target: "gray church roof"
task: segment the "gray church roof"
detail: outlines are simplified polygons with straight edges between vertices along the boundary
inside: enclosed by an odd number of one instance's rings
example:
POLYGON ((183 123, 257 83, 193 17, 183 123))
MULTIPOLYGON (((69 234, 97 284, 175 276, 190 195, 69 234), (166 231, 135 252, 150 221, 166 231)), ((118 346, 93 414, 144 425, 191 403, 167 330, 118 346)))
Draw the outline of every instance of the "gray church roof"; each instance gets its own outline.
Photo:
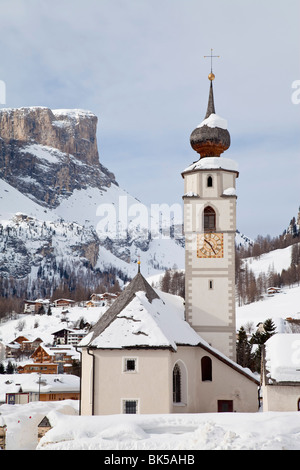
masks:
POLYGON ((209 157, 218 157, 230 147, 230 135, 227 129, 214 124, 212 126, 209 122, 209 118, 214 116, 218 117, 215 112, 213 89, 212 81, 211 80, 210 87, 208 104, 204 122, 192 131, 190 138, 190 142, 193 149, 200 154, 200 158, 209 157))
POLYGON ((139 271, 135 277, 107 311, 98 321, 78 346, 84 348, 107 349, 140 348, 167 348, 177 352, 177 346, 199 346, 220 360, 252 380, 258 383, 256 379, 251 372, 243 368, 210 346, 184 319, 184 303, 181 297, 162 292, 152 288, 139 271))
POLYGON ((132 347, 165 347, 177 350, 177 344, 197 345, 202 340, 184 319, 183 299, 161 292, 160 295, 153 289, 139 271, 135 277, 107 311, 98 321, 84 339, 79 343, 79 347, 113 348, 132 347))

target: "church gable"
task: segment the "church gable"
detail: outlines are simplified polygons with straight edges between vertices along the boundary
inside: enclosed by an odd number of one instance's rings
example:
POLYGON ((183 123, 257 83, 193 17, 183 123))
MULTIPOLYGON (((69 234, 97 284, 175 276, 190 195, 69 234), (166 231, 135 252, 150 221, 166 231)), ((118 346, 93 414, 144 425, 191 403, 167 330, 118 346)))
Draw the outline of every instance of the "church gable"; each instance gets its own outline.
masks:
POLYGON ((178 344, 197 345, 201 340, 197 334, 184 319, 183 315, 184 311, 183 299, 178 298, 170 300, 173 296, 163 293, 158 294, 147 282, 139 272, 137 277, 133 280, 108 311, 105 318, 103 316, 88 335, 81 341, 80 347, 86 346, 103 349, 108 348, 153 347, 158 348, 169 348, 176 351, 178 344))

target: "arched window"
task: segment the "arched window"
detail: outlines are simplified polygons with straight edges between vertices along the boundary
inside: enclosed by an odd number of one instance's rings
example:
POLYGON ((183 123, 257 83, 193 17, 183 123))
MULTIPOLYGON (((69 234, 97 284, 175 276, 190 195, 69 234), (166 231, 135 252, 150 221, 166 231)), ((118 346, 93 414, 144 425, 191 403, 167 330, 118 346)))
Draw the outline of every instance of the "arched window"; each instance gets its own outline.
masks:
POLYGON ((211 176, 208 176, 207 181, 207 187, 212 187, 213 185, 213 180, 211 176))
POLYGON ((207 231, 212 231, 216 229, 216 214, 213 208, 209 206, 204 209, 204 230, 207 231))
POLYGON ((201 360, 201 369, 202 381, 212 381, 212 361, 210 357, 206 356, 203 356, 201 360))
POLYGON ((180 403, 181 401, 181 373, 180 368, 178 364, 175 364, 173 371, 173 402, 176 403, 180 403))

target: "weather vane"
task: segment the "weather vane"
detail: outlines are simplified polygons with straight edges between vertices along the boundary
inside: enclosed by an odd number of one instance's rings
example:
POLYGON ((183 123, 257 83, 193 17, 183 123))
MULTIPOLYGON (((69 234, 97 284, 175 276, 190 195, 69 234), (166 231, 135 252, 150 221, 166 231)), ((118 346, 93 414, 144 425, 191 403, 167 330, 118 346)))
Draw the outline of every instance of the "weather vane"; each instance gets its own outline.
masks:
POLYGON ((213 49, 211 49, 211 55, 209 56, 204 56, 204 58, 210 58, 211 60, 211 72, 208 77, 210 81, 214 80, 215 76, 212 71, 212 62, 213 58, 220 58, 220 56, 213 55, 213 49))

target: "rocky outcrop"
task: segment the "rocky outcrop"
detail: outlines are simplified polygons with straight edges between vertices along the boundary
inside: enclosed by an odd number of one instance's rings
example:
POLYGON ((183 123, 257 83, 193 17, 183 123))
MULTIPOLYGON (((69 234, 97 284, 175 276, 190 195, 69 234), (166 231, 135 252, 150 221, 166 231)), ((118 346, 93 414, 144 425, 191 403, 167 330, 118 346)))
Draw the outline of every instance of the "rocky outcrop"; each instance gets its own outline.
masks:
POLYGON ((110 186, 112 182, 117 184, 113 174, 100 164, 96 138, 97 118, 92 112, 80 110, 53 110, 43 107, 32 107, 28 108, 6 109, 0 110, 0 177, 35 201, 44 206, 54 208, 58 206, 62 198, 67 197, 76 189, 89 187, 106 188, 110 186))

